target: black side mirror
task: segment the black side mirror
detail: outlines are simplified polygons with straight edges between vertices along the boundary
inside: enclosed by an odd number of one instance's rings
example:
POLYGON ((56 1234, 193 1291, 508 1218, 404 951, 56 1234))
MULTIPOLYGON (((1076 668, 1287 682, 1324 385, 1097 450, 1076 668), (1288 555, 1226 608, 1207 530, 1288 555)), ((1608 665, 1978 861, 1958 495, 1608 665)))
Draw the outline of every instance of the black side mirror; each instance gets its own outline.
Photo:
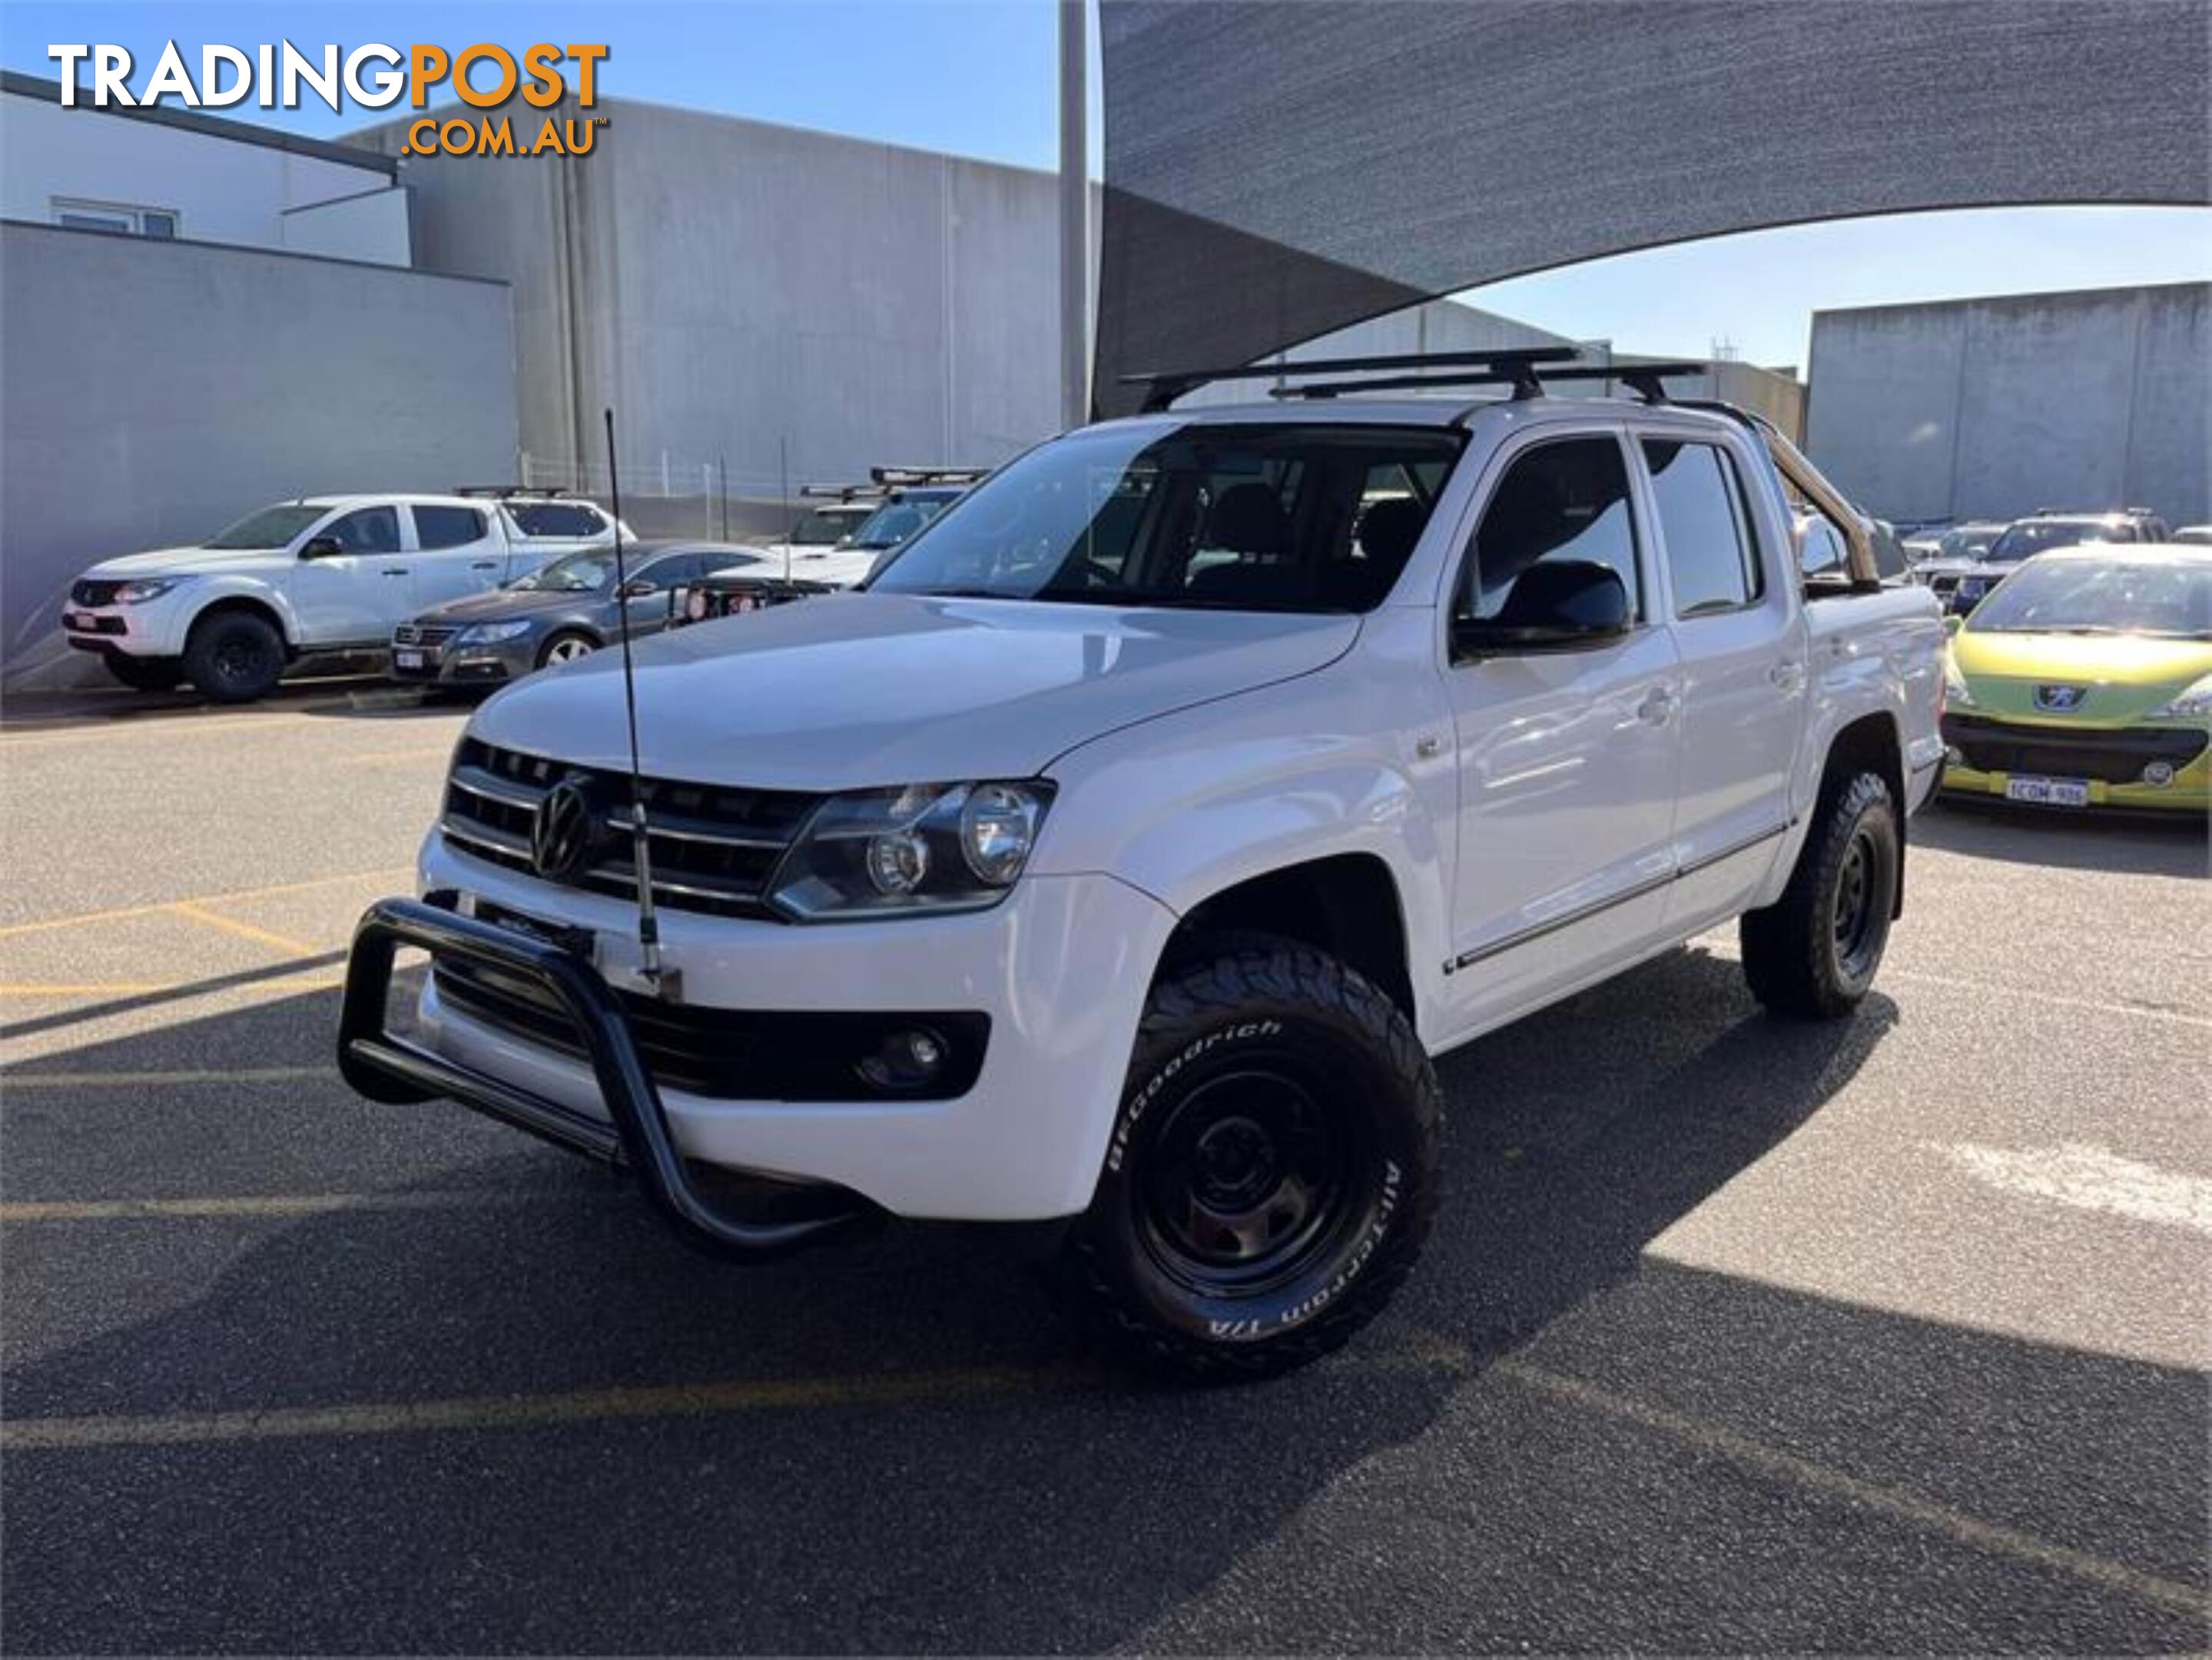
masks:
POLYGON ((318 559, 344 555, 348 550, 337 537, 325 535, 312 538, 301 549, 300 557, 303 559, 318 559))
POLYGON ((1618 573, 1604 564, 1583 561, 1559 561, 1531 566, 1517 578, 1496 617, 1455 619, 1453 627, 1454 655, 1460 658, 1573 648, 1603 643, 1627 634, 1634 617, 1626 586, 1618 573))
POLYGON ((635 577, 627 581, 623 587, 622 593, 623 599, 633 599, 650 596, 659 592, 659 587, 652 579, 644 577, 635 577))

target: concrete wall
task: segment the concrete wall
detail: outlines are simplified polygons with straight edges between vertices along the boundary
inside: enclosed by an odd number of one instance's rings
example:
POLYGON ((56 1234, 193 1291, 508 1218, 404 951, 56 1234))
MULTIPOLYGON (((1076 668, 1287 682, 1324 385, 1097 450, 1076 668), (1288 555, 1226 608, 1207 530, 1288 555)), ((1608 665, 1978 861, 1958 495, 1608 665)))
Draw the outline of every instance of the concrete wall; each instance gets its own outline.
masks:
POLYGON ((268 502, 312 492, 443 488, 512 474, 516 441, 509 298, 501 285, 295 256, 9 223, 0 226, 0 664, 13 678, 49 654, 58 605, 76 572, 103 557, 193 540, 268 502))
POLYGON ((227 137, 130 112, 62 106, 43 96, 10 90, 0 94, 0 218, 51 224, 55 198, 168 210, 179 215, 179 236, 192 240, 270 248, 299 247, 296 210, 369 192, 387 198, 380 211, 356 207, 346 217, 344 256, 402 266, 410 260, 405 198, 385 170, 302 153, 252 137, 227 137))
MULTIPOLYGON (((672 489, 684 494, 726 460, 734 495, 775 490, 782 443, 793 481, 852 479, 876 462, 993 463, 1057 429, 1056 181, 1048 174, 725 117, 606 100, 593 153, 571 159, 410 158, 403 174, 415 194, 417 262, 427 269, 499 277, 514 287, 522 441, 536 478, 604 488, 600 411, 611 403, 620 414, 625 492, 659 489, 665 458, 672 489)), ((386 126, 358 139, 397 153, 404 129, 386 126)))
POLYGON ((2008 518, 2047 507, 2148 506, 2175 525, 2212 520, 2212 284, 2195 283, 1817 313, 1814 323, 1808 429, 1808 453, 1840 486, 1881 516, 1903 520, 2008 518))

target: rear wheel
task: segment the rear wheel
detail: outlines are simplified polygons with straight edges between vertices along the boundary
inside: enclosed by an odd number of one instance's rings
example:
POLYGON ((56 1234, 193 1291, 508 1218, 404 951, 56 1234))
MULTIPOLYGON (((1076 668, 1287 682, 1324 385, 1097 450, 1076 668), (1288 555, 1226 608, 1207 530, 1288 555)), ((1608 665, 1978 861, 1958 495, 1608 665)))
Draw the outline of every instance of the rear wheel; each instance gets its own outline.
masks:
POLYGON ((1141 1025, 1127 1088, 1094 1201, 1067 1237, 1061 1287, 1073 1312, 1124 1357, 1152 1370, 1200 1379, 1252 1378, 1285 1371, 1338 1347, 1378 1313, 1413 1266, 1431 1224, 1439 1187, 1440 1093, 1428 1061, 1405 1017, 1378 988, 1330 958, 1304 946, 1271 939, 1236 947, 1172 974, 1154 988, 1141 1025))
POLYGON ((185 679, 184 665, 176 659, 135 657, 112 651, 104 655, 104 664, 110 676, 131 690, 143 692, 164 692, 176 689, 185 679))
POLYGON ((1862 773, 1831 781, 1786 889, 1774 905, 1746 914, 1738 924, 1744 970, 1754 997, 1774 1012, 1805 1018, 1833 1018, 1851 1013, 1869 988, 1887 946, 1901 869, 1901 840, 1896 805, 1887 781, 1876 773, 1862 773))
POLYGON ((542 668, 571 661, 588 654, 597 649, 597 642, 589 636, 578 631, 568 630, 556 634, 548 641, 539 654, 538 666, 542 668))
POLYGON ((276 687, 286 660, 283 637, 274 623, 252 611, 225 611, 204 617, 191 628, 183 661, 185 676, 202 692, 218 703, 241 703, 257 700, 276 687))

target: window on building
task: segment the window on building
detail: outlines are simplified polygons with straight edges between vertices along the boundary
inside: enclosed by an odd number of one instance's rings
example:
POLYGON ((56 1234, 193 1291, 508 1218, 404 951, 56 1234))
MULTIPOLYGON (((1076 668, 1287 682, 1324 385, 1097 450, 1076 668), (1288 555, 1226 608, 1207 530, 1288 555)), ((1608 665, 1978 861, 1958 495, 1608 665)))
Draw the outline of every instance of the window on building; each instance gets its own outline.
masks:
POLYGON ((179 216, 172 210, 55 198, 50 203, 53 222, 65 228, 143 236, 155 240, 174 240, 179 233, 179 216))
POLYGON ((425 550, 435 550, 464 545, 482 539, 487 533, 485 520, 481 511, 467 508, 416 504, 412 508, 419 548, 425 550))
POLYGON ((1547 442, 1522 453, 1511 463, 1486 506, 1463 568, 1455 615, 1463 620, 1492 621, 1506 613, 1516 583, 1537 564, 1573 562, 1601 564, 1618 574, 1630 599, 1632 615, 1644 615, 1626 462, 1619 442, 1609 435, 1547 442))
POLYGON ((1764 587, 1742 489, 1729 457, 1717 445, 1646 439, 1642 446, 1652 479, 1654 500, 1673 588, 1675 616, 1685 618, 1741 608, 1757 600, 1764 587))

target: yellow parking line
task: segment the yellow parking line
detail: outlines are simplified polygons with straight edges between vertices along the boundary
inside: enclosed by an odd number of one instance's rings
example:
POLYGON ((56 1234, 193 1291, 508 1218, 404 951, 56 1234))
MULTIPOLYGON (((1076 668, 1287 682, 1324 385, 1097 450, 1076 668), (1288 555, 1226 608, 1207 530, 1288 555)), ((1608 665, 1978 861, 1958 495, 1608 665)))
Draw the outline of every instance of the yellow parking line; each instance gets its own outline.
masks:
POLYGON ((793 1408, 877 1406, 979 1400, 1065 1387, 1076 1380, 1040 1371, 980 1369, 847 1377, 805 1377, 682 1385, 616 1388, 532 1395, 510 1395, 357 1405, 137 1416, 26 1419, 0 1423, 0 1449, 15 1451, 269 1440, 319 1436, 518 1429, 569 1423, 724 1414, 793 1408))
POLYGON ((64 999, 103 996, 139 996, 191 992, 212 997, 226 990, 251 991, 299 991, 333 989, 344 984, 342 976, 301 976, 257 979, 234 986, 208 986, 200 982, 0 982, 0 999, 64 999))
POLYGON ((329 876, 216 894, 188 896, 177 899, 45 919, 0 927, 0 939, 74 926, 149 915, 173 909, 179 904, 212 905, 301 891, 341 884, 387 877, 411 875, 411 867, 399 866, 329 876))
POLYGON ((78 722, 64 730, 0 731, 0 751, 91 738, 111 743, 118 736, 149 733, 162 737, 227 732, 246 727, 266 730, 276 727, 311 724, 326 727, 328 723, 306 713, 223 717, 166 715, 139 721, 97 720, 78 722))
POLYGON ((173 903, 167 909, 173 913, 235 936, 276 948, 292 956, 307 957, 317 955, 324 948, 310 945, 206 909, 191 901, 173 903))
POLYGON ((0 1202, 0 1224, 15 1225, 140 1219, 256 1219, 315 1216, 344 1213, 477 1208, 489 1205, 510 1205, 551 1196, 573 1201, 573 1195, 524 1188, 505 1187, 482 1190, 434 1189, 407 1191, 194 1198, 27 1201, 0 1202))
POLYGON ((1676 1438, 1736 1463, 1912 1525, 1943 1533, 1963 1543, 2118 1591, 2196 1618, 2212 1611, 2212 1596, 2191 1585, 2162 1578, 2101 1556, 2056 1544, 2012 1528, 1991 1523, 1916 1494, 1854 1477, 1813 1461, 1783 1452, 1726 1429, 1516 1360, 1505 1360, 1493 1368, 1498 1375, 1561 1402, 1676 1438))
POLYGON ((429 758, 446 759, 453 754, 453 746, 449 744, 434 746, 368 752, 332 757, 338 765, 373 764, 429 758))
POLYGON ((11 1089, 155 1088, 210 1085, 248 1085, 329 1079, 337 1077, 337 1068, 323 1065, 234 1069, 183 1069, 172 1071, 60 1072, 12 1071, 0 1068, 0 1096, 11 1089))

